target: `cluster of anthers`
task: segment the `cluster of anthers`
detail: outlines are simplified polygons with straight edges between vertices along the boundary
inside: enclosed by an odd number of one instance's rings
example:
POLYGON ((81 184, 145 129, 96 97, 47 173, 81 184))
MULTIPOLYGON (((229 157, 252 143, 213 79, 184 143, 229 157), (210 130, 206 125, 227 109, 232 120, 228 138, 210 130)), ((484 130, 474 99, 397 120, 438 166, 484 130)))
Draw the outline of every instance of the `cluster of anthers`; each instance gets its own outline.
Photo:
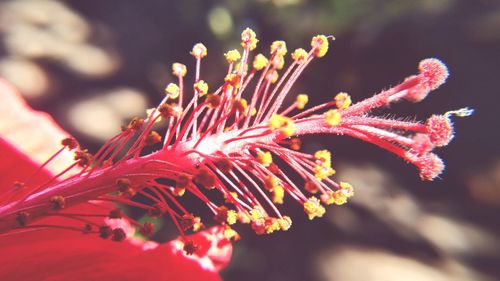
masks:
MULTIPOLYGON (((416 166, 423 180, 433 180, 445 169, 442 160, 432 152, 434 148, 447 145, 454 135, 450 115, 465 116, 472 112, 468 108, 432 116, 424 122, 406 121, 370 115, 371 110, 402 100, 417 102, 445 82, 448 75, 447 67, 438 59, 425 59, 419 63, 419 74, 408 77, 401 83, 372 97, 353 104, 349 95, 343 91, 333 96, 330 102, 307 108, 308 96, 300 93, 290 105, 283 105, 295 82, 313 59, 324 57, 334 37, 321 35, 313 37, 308 51, 300 48, 291 53, 291 63, 284 69, 287 51, 286 42, 273 41, 268 55, 260 54, 250 57, 258 42, 254 32, 247 28, 241 34, 242 53, 234 49, 224 54, 229 67, 221 86, 213 88, 200 78, 201 62, 207 54, 207 48, 201 43, 194 45, 191 53, 196 62, 194 82, 187 87, 194 92, 192 98, 186 101, 186 66, 180 63, 173 63, 172 72, 178 81, 166 86, 164 98, 158 106, 149 110, 146 119, 135 118, 116 136, 107 141, 94 156, 79 147, 73 138, 63 139, 61 151, 66 148, 75 152, 75 163, 45 183, 30 186, 30 177, 13 184, 13 188, 0 198, 0 233, 26 228, 49 227, 37 224, 38 219, 48 216, 58 216, 67 220, 64 224, 56 227, 75 230, 119 241, 126 237, 124 230, 94 223, 89 217, 123 218, 125 214, 116 209, 108 214, 82 214, 65 212, 69 207, 80 204, 93 204, 97 201, 110 201, 143 209, 152 217, 169 215, 184 238, 187 231, 196 231, 204 227, 201 218, 189 211, 182 203, 186 195, 197 197, 211 211, 216 222, 225 226, 227 238, 238 239, 238 235, 230 226, 237 223, 249 224, 258 235, 289 229, 292 223, 290 217, 282 214, 278 206, 286 201, 295 201, 302 206, 309 219, 324 216, 324 205, 343 205, 353 194, 353 188, 348 182, 337 182, 330 178, 334 173, 330 151, 321 150, 311 154, 301 151, 300 136, 311 134, 325 134, 344 135, 367 141, 393 153, 416 166), (152 129, 157 122, 165 123, 166 133, 159 133, 152 129), (159 150, 146 155, 143 149, 149 145, 159 150), (293 179, 284 171, 292 171, 303 180, 293 179), (134 195, 140 195, 147 200, 135 201, 134 195)), ((153 232, 154 225, 150 222, 140 223, 130 218, 131 223, 145 236, 153 232)), ((185 252, 192 253, 198 247, 191 242, 185 241, 185 252)), ((57 156, 58 151, 47 163, 57 156)))

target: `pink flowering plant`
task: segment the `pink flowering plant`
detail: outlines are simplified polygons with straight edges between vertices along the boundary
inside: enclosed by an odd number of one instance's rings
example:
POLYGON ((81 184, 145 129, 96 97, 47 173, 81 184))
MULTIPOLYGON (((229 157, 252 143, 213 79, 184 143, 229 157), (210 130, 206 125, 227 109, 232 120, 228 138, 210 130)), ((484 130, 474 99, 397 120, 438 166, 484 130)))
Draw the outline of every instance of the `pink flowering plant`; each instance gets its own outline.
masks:
MULTIPOLYGON (((373 110, 402 101, 419 102, 445 82, 449 72, 442 62, 434 58, 422 60, 418 66, 418 73, 410 76, 397 85, 359 102, 352 102, 350 95, 343 92, 332 95, 332 101, 308 107, 308 96, 300 93, 290 102, 293 86, 307 66, 314 60, 325 56, 334 37, 321 35, 313 37, 308 50, 300 48, 291 52, 291 61, 286 68, 287 46, 282 40, 271 43, 269 54, 252 54, 258 42, 254 32, 247 28, 241 34, 241 51, 231 50, 224 54, 229 66, 224 79, 218 87, 209 86, 201 77, 201 63, 208 51, 202 43, 196 44, 191 51, 196 63, 193 83, 186 83, 187 66, 175 62, 171 69, 178 82, 167 85, 164 98, 157 107, 150 109, 144 119, 136 117, 94 155, 82 148, 77 141, 59 129, 50 136, 59 140, 59 147, 50 146, 52 152, 42 161, 17 148, 23 140, 9 137, 7 131, 1 131, 3 166, 19 165, 18 173, 10 172, 0 179, 0 245, 3 253, 9 249, 8 242, 21 237, 37 244, 41 252, 52 250, 55 244, 44 244, 43 236, 62 237, 60 241, 84 241, 85 245, 104 243, 121 255, 120 249, 134 248, 135 254, 153 253, 159 244, 143 240, 154 232, 155 225, 150 222, 139 222, 129 217, 112 203, 141 208, 151 217, 169 216, 177 228, 181 238, 169 243, 168 253, 179 261, 164 265, 173 275, 175 264, 188 264, 189 259, 197 261, 192 267, 215 272, 226 264, 230 256, 230 240, 239 240, 239 235, 231 226, 237 223, 248 224, 259 235, 290 229, 293 220, 281 211, 280 205, 287 201, 301 205, 309 219, 323 216, 326 205, 343 205, 354 194, 353 187, 346 180, 338 181, 333 179, 335 172, 330 151, 320 150, 312 154, 301 151, 301 136, 321 134, 353 137, 373 144, 398 156, 416 167, 422 180, 434 180, 444 169, 443 161, 432 151, 448 144, 454 135, 452 116, 468 116, 472 110, 462 109, 431 116, 424 122, 390 118, 370 114, 373 110), (186 196, 195 197, 204 204, 217 226, 206 230, 204 223, 209 216, 193 213, 183 201, 186 196), (152 130, 162 121, 167 129, 163 133, 152 130), (293 180, 289 172, 301 178, 300 182, 293 180), (136 195, 141 196, 147 200, 135 200, 136 195)), ((4 273, 0 268, 0 276, 16 276, 7 269, 4 273)), ((1 94, 4 101, 9 93, 4 87, 1 94)), ((162 254, 149 254, 156 258, 162 254)))

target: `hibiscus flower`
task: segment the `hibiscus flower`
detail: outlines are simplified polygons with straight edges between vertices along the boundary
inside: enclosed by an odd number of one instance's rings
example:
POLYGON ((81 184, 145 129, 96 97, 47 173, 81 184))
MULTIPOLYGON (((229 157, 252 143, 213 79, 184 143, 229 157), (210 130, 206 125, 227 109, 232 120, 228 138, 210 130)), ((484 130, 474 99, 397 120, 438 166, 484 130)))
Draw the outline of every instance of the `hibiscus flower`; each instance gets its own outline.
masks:
POLYGON ((454 136, 451 115, 466 116, 472 111, 464 109, 431 116, 426 122, 406 121, 371 115, 372 110, 404 100, 418 102, 445 82, 448 76, 447 67, 438 59, 426 59, 420 62, 417 75, 409 76, 401 83, 370 98, 353 103, 349 94, 342 92, 336 94, 330 102, 307 108, 308 96, 300 93, 292 103, 287 98, 300 75, 311 62, 326 55, 332 36, 317 35, 312 38, 308 52, 300 47, 291 53, 291 62, 285 69, 286 42, 273 41, 268 58, 264 54, 251 55, 259 40, 251 29, 246 28, 241 35, 242 54, 236 49, 224 54, 229 66, 221 85, 213 90, 201 77, 201 61, 207 54, 207 48, 201 43, 195 44, 191 52, 196 64, 192 88, 185 85, 187 66, 175 62, 171 69, 178 82, 167 85, 164 98, 158 106, 149 110, 146 119, 136 117, 117 135, 105 143, 95 154, 91 154, 60 129, 45 115, 32 112, 7 86, 3 86, 2 131, 2 162, 4 169, 0 190, 0 221, 1 245, 6 277, 44 276, 48 279, 121 277, 125 279, 161 276, 172 280, 218 278, 215 273, 227 263, 231 250, 229 239, 238 240, 239 236, 231 227, 235 223, 248 224, 259 235, 289 230, 293 220, 278 207, 287 200, 300 204, 309 219, 324 216, 326 205, 342 205, 355 193, 348 182, 333 180, 332 154, 325 149, 310 153, 300 151, 300 136, 315 134, 346 135, 371 143, 396 155, 416 166, 422 180, 434 180, 444 169, 443 161, 432 151, 448 144, 454 136), (182 237, 164 245, 137 239, 135 232, 150 236, 154 227, 153 223, 135 221, 110 203, 118 203, 143 209, 149 217, 169 216, 182 237), (218 226, 199 233, 205 227, 200 216, 191 212, 185 201, 185 196, 198 199, 211 213, 218 226), (152 129, 157 122, 163 122, 166 128, 163 134, 152 129), (192 89, 193 95, 187 100, 187 89, 192 89), (291 171, 300 181, 290 177, 291 171))

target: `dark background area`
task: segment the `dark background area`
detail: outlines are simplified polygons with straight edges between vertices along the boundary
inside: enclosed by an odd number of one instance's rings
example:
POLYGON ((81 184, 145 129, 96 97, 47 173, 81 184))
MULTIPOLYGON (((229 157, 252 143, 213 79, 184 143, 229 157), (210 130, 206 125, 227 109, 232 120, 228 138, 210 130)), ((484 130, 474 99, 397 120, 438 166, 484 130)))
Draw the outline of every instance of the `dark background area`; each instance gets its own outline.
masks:
MULTIPOLYGON (((414 167, 372 145, 344 137, 305 138, 304 150, 310 152, 323 148, 332 150, 339 177, 348 179, 356 187, 356 195, 351 204, 340 207, 330 207, 325 218, 309 222, 299 206, 288 204, 284 209, 294 218, 294 225, 288 232, 259 237, 246 227, 238 228, 243 239, 234 245, 234 258, 222 275, 227 280, 498 280, 500 257, 500 162, 498 109, 499 99, 498 83, 500 60, 500 2, 493 0, 448 0, 432 1, 350 0, 172 1, 151 0, 67 1, 23 1, 0 1, 0 74, 19 86, 33 107, 51 113, 60 124, 94 152, 102 142, 103 136, 90 134, 68 118, 75 106, 87 99, 96 99, 118 88, 146 95, 145 103, 150 107, 161 100, 163 86, 174 80, 169 74, 171 63, 181 61, 194 70, 194 62, 189 52, 195 43, 204 42, 209 54, 202 64, 202 78, 214 86, 223 80, 227 68, 222 53, 239 46, 239 33, 247 26, 255 30, 260 40, 258 50, 266 53, 272 40, 286 40, 289 50, 308 46, 311 37, 317 34, 332 34, 336 37, 327 56, 313 63, 299 80, 293 93, 308 92, 311 105, 325 102, 341 90, 350 93, 354 101, 359 101, 417 72, 416 67, 421 58, 436 57, 447 63, 451 73, 448 82, 419 104, 400 103, 382 112, 423 120, 432 114, 467 107, 475 108, 474 116, 456 119, 456 137, 449 146, 437 152, 448 163, 445 173, 435 182, 421 182, 414 167), (25 30, 50 34, 47 40, 63 40, 69 49, 60 50, 43 41, 45 37, 17 36, 25 30), (100 51, 89 52, 89 58, 80 46, 89 46, 100 51), (90 61, 90 66, 79 67, 76 60, 90 61), (102 63, 92 63, 96 55, 102 63), (23 84, 33 84, 23 91, 23 84)), ((120 113, 123 121, 132 116, 120 113)))

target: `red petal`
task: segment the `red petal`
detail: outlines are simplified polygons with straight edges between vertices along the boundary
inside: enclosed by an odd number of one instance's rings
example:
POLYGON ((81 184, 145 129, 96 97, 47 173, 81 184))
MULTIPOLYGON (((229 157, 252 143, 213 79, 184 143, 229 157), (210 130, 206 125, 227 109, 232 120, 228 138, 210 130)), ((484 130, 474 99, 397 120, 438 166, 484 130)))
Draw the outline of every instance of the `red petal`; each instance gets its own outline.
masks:
MULTIPOLYGON (((36 163, 42 163, 62 147, 60 141, 70 135, 60 128, 48 114, 36 111, 29 107, 17 91, 6 82, 0 78, 0 136, 5 142, 9 143, 21 153, 28 156, 36 163)), ((46 167, 54 173, 62 170, 73 163, 73 155, 70 151, 65 151, 46 167)), ((4 170, 1 175, 5 175, 4 170)))
MULTIPOLYGON (((183 251, 178 248, 181 243, 178 239, 151 250, 144 250, 139 246, 126 242, 115 242, 108 240, 96 239, 95 237, 82 234, 71 238, 67 236, 58 236, 56 232, 48 230, 22 233, 4 237, 0 239, 0 247, 1 251, 0 260, 0 280, 144 280, 221 280, 211 264, 209 256, 198 256, 186 257, 183 251), (49 236, 42 232, 53 232, 55 236, 49 236), (37 234, 41 234, 39 237, 44 239, 37 239, 37 234)), ((201 243, 221 244, 220 235, 212 236, 220 231, 217 227, 188 238, 201 243)), ((207 252, 224 251, 230 256, 231 248, 230 243, 225 240, 225 248, 211 249, 207 252)))
MULTIPOLYGON (((229 262, 232 255, 232 245, 230 241, 224 237, 224 227, 214 227, 189 236, 188 238, 201 248, 194 254, 186 257, 198 261, 203 266, 210 270, 218 271, 226 267, 229 262)), ((174 251, 178 253, 183 253, 183 243, 178 239, 169 243, 174 251)))
MULTIPOLYGON (((1 157, 0 166, 0 196, 2 192, 12 187, 13 182, 15 181, 24 179, 36 170, 39 164, 34 162, 33 160, 22 153, 1 137, 0 138, 0 153, 1 157)), ((37 181, 42 181, 46 180, 51 176, 43 170, 37 178, 37 181)))
MULTIPOLYGON (((0 280, 216 280, 220 280, 217 271, 227 265, 232 251, 230 242, 225 239, 220 228, 213 228, 188 237, 202 246, 202 251, 192 256, 185 256, 179 239, 150 250, 144 250, 148 243, 140 242, 132 243, 128 240, 121 242, 115 242, 98 238, 93 234, 88 235, 70 231, 51 229, 37 230, 27 229, 20 233, 0 234, 0 280)), ((0 198, 5 195, 6 190, 12 187, 13 181, 25 179, 42 163, 61 147, 60 141, 68 135, 46 114, 34 111, 28 106, 15 90, 0 78, 0 198)), ((58 157, 58 161, 47 168, 54 173, 63 169, 73 162, 72 156, 69 152, 58 157)), ((50 177, 50 172, 45 170, 36 176, 38 181, 44 181, 50 177)), ((55 223, 60 219, 49 218, 39 221, 45 223, 55 223)), ((75 206, 90 212, 89 206, 75 206)))

